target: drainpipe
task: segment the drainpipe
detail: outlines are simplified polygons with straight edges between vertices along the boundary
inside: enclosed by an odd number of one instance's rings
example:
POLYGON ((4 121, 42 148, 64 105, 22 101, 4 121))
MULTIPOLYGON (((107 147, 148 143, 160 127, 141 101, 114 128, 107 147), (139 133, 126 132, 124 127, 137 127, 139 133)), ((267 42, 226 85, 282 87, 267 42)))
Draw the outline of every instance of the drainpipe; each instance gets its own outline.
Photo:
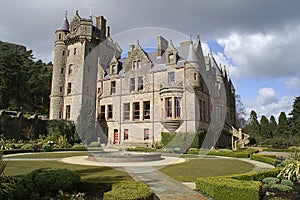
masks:
POLYGON ((119 109, 120 107, 119 112, 119 131, 120 129, 119 134, 119 138, 120 142, 118 143, 122 142, 121 143, 122 146, 124 142, 124 136, 122 139, 122 132, 121 128, 122 124, 122 116, 121 118, 122 110, 121 108, 122 104, 122 77, 120 77, 120 92, 119 103, 120 101, 119 105, 119 109))
POLYGON ((184 95, 185 99, 184 97, 185 101, 185 133, 187 133, 187 110, 186 107, 187 109, 186 102, 187 104, 186 99, 186 65, 184 65, 184 95))

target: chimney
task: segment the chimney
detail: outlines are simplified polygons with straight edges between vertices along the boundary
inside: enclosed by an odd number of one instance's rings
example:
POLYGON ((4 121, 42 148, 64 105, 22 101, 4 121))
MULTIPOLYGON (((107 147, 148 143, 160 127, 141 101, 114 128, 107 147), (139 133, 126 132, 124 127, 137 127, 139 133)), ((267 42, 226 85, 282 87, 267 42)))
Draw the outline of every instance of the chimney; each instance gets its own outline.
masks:
POLYGON ((96 18, 96 27, 100 29, 101 30, 105 30, 106 26, 106 20, 103 16, 99 16, 97 17, 96 18))
POLYGON ((128 58, 129 58, 135 47, 135 45, 131 44, 129 50, 128 54, 128 58))
POLYGON ((168 47, 168 41, 164 38, 162 36, 158 36, 157 39, 157 57, 161 57, 164 53, 165 51, 168 47))
POLYGON ((110 37, 110 27, 108 26, 106 26, 106 36, 107 38, 110 37))

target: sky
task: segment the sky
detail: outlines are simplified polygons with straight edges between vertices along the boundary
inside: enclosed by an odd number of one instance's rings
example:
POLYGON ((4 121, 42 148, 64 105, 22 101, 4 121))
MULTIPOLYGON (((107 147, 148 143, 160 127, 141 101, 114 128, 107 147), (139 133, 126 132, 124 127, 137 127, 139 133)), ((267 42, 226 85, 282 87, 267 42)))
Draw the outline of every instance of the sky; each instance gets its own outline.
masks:
MULTIPOLYGON (((111 28, 111 36, 117 43, 118 35, 129 30, 138 30, 148 27, 160 27, 155 30, 173 30, 186 36, 191 36, 194 41, 199 33, 205 51, 212 51, 217 62, 225 65, 234 84, 237 94, 239 94, 249 116, 250 110, 255 110, 259 117, 264 114, 269 118, 272 114, 277 118, 281 111, 289 113, 295 97, 300 96, 300 53, 299 49, 300 43, 300 1, 294 0, 250 0, 163 0, 153 0, 149 1, 143 0, 28 0, 24 1, 14 0, 1 0, 0 15, 0 40, 8 42, 21 44, 32 50, 36 59, 41 59, 45 62, 53 61, 55 30, 61 25, 66 9, 68 13, 68 20, 72 19, 77 9, 81 17, 87 18, 90 14, 97 16, 102 15, 107 19, 107 23, 111 28)), ((125 50, 129 47, 120 46, 125 50)), ((153 35, 154 40, 158 35, 153 35)))

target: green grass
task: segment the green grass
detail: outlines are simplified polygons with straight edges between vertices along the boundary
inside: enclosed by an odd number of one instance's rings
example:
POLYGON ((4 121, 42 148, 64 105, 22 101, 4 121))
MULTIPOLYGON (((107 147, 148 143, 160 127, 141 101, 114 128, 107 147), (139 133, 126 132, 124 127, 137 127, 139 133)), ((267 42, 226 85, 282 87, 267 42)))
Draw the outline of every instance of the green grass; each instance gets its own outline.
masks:
POLYGON ((95 182, 117 182, 125 180, 133 180, 129 174, 125 172, 121 171, 108 167, 87 166, 62 163, 57 161, 9 161, 5 170, 4 174, 8 176, 21 177, 35 169, 48 167, 55 168, 66 168, 77 172, 80 174, 82 181, 95 182))
POLYGON ((81 152, 45 152, 29 154, 16 155, 12 155, 6 158, 62 158, 76 156, 87 156, 88 154, 88 152, 87 151, 83 151, 81 152))
POLYGON ((160 170, 162 172, 178 181, 183 182, 192 182, 196 180, 196 178, 202 177, 221 176, 244 173, 251 171, 255 167, 251 164, 243 161, 227 159, 210 159, 192 159, 180 164, 170 165, 160 170))

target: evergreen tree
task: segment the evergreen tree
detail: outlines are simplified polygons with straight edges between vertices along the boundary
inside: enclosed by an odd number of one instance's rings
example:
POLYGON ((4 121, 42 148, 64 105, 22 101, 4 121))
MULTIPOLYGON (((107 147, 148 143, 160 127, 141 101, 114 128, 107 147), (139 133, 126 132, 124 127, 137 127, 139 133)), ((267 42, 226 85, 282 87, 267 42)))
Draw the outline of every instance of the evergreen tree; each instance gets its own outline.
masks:
POLYGON ((245 132, 251 136, 251 137, 255 139, 256 143, 260 143, 261 138, 260 137, 260 125, 258 121, 256 112, 253 109, 250 113, 250 116, 249 123, 245 128, 245 132))
POLYGON ((269 123, 269 126, 272 137, 275 137, 276 133, 277 125, 277 123, 274 116, 272 115, 271 115, 269 123))
POLYGON ((290 121, 291 138, 293 142, 293 144, 298 144, 300 143, 299 139, 300 141, 300 96, 296 97, 293 104, 293 108, 290 114, 289 115, 291 116, 290 121))
POLYGON ((260 123, 260 134, 263 141, 266 141, 268 139, 272 138, 272 137, 271 133, 268 118, 267 120, 266 116, 263 115, 261 118, 260 123))
POLYGON ((278 119, 277 132, 278 137, 283 138, 284 142, 284 144, 287 144, 289 142, 290 138, 290 133, 289 129, 288 120, 285 112, 281 112, 278 119))

